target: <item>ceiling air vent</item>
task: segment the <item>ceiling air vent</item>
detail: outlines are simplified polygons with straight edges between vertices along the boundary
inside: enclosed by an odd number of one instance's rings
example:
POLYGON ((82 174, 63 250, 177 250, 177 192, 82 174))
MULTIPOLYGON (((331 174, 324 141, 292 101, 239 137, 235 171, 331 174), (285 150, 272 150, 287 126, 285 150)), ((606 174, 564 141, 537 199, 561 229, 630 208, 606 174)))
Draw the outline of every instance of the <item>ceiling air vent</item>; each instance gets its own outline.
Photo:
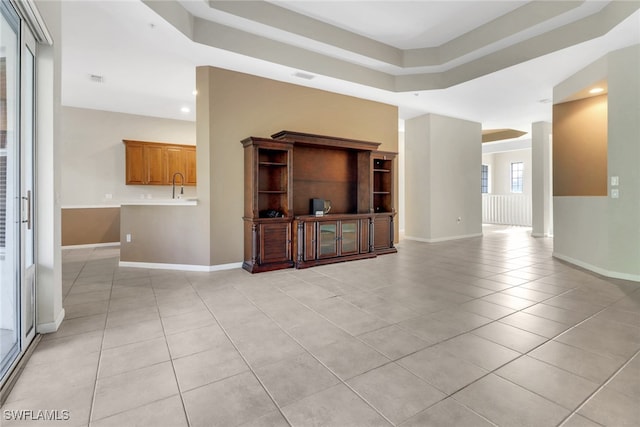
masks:
POLYGON ((304 79, 309 80, 315 78, 315 75, 310 74, 302 72, 295 72, 293 75, 293 76, 304 79))
POLYGON ((90 74, 89 76, 90 80, 91 81, 95 83, 104 83, 104 76, 94 74, 90 74))

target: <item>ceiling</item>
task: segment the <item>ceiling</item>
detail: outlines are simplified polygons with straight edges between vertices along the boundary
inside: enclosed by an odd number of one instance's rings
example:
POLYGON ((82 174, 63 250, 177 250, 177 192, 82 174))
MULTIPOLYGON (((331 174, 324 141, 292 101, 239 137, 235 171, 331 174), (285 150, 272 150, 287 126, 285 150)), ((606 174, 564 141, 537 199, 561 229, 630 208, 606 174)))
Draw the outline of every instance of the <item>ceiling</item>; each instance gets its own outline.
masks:
POLYGON ((84 0, 62 2, 62 105, 195 121, 195 66, 209 65, 396 105, 402 120, 430 112, 481 122, 484 129, 515 129, 528 132, 533 121, 551 121, 552 87, 608 52, 640 42, 640 2, 606 1, 221 1, 189 0, 141 1, 84 0), (103 77, 101 84, 93 81, 91 75, 103 77))

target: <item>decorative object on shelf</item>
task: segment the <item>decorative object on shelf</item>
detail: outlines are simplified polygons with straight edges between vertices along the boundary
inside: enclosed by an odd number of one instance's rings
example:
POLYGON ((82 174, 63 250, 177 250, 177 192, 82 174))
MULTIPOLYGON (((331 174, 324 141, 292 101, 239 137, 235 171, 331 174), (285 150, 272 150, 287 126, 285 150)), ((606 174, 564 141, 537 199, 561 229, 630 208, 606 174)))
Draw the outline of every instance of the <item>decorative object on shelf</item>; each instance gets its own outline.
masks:
POLYGON ((330 263, 376 257, 381 254, 397 252, 394 246, 394 161, 396 153, 376 151, 380 143, 287 131, 281 131, 269 138, 250 137, 242 141, 245 159, 244 257, 243 268, 253 273, 291 267, 304 268, 330 263), (331 200, 319 199, 317 195, 331 195, 331 200))
POLYGON ((323 212, 324 214, 328 214, 330 212, 331 208, 331 201, 329 200, 324 200, 323 207, 323 212))
POLYGON ((313 198, 311 199, 310 200, 310 213, 311 215, 320 216, 324 215, 325 206, 325 202, 323 199, 313 198))
POLYGON ((262 218, 279 218, 284 217, 283 213, 277 210, 273 209, 267 209, 269 210, 264 210, 260 211, 259 217, 262 218))

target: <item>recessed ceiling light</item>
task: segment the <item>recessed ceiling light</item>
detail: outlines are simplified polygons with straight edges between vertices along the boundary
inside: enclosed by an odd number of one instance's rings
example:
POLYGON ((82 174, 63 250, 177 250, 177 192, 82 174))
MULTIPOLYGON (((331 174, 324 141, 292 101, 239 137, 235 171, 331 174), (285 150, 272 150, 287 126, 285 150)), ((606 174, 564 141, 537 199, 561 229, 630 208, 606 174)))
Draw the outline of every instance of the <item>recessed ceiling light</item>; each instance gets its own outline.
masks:
POLYGON ((186 107, 182 107, 181 110, 182 113, 188 113, 190 112, 190 108, 185 106, 186 107))
POLYGON ((104 76, 100 75, 92 74, 89 75, 90 81, 91 81, 95 83, 104 83, 104 76))
POLYGON ((543 98, 545 99, 540 99, 538 102, 540 103, 547 104, 552 102, 552 100, 548 98, 543 98))
POLYGON ((597 87, 590 90, 589 93, 593 94, 600 93, 604 91, 604 89, 600 87, 597 87))

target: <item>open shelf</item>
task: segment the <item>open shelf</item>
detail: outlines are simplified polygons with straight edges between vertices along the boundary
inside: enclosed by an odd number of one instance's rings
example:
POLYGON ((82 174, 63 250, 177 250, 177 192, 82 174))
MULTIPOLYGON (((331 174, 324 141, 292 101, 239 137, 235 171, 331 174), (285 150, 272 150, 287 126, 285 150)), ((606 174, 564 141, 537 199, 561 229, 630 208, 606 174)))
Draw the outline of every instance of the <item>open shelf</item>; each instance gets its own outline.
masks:
POLYGON ((258 195, 257 206, 260 218, 277 211, 278 216, 288 216, 290 208, 289 205, 289 151, 286 149, 278 149, 258 147, 258 195))
POLYGON ((393 188, 393 176, 392 172, 393 164, 393 159, 384 157, 380 158, 372 158, 372 178, 373 184, 372 193, 373 211, 376 213, 389 212, 393 212, 393 201, 392 196, 393 188))

